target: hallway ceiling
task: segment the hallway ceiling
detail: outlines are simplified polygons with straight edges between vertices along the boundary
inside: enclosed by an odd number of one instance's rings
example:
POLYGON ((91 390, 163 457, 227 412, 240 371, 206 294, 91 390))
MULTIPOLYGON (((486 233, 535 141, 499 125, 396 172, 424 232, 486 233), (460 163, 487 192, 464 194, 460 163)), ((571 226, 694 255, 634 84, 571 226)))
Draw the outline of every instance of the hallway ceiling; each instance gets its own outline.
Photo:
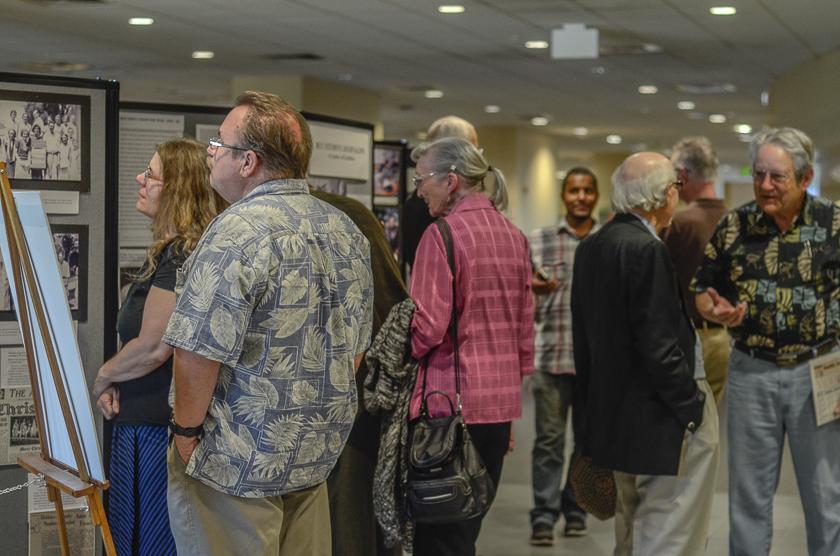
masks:
POLYGON ((437 0, 113 0, 97 1, 1 0, 1 71, 48 73, 41 65, 61 62, 89 64, 89 70, 53 72, 83 77, 102 77, 132 83, 142 79, 155 83, 155 100, 223 105, 230 101, 229 80, 234 75, 305 75, 379 91, 383 98, 383 120, 387 138, 413 138, 435 118, 453 112, 481 125, 514 125, 531 128, 530 117, 540 114, 550 119, 546 131, 559 137, 561 148, 570 153, 667 147, 684 134, 706 134, 717 144, 723 159, 743 165, 746 150, 731 126, 743 123, 759 129, 766 119, 760 98, 778 75, 840 47, 840 3, 836 0, 740 0, 712 2, 704 0, 464 0, 465 14, 439 14, 437 0), (549 40, 551 30, 567 23, 582 23, 599 30, 602 55, 598 60, 551 60, 548 50, 527 50, 525 40, 549 40), (739 13, 726 18, 709 15, 709 6, 734 5, 739 13), (155 25, 135 28, 126 22, 132 16, 153 17, 155 25), (730 92, 679 92, 684 87, 722 86, 730 92), (213 60, 192 60, 193 50, 214 50, 213 60), (641 96, 636 89, 643 84, 655 84, 658 94, 641 96), (725 114, 728 122, 714 125, 706 120, 709 113, 725 114), (604 141, 607 134, 621 134, 624 143, 614 147, 604 141), (443 91, 443 99, 424 98, 428 87, 443 91), (677 110, 677 101, 694 101, 695 111, 677 110), (575 127, 588 127, 589 134, 580 138, 572 133, 575 127), (489 104, 500 106, 500 113, 486 114, 482 108, 489 104), (298 54, 313 54, 317 60, 287 59, 298 54))

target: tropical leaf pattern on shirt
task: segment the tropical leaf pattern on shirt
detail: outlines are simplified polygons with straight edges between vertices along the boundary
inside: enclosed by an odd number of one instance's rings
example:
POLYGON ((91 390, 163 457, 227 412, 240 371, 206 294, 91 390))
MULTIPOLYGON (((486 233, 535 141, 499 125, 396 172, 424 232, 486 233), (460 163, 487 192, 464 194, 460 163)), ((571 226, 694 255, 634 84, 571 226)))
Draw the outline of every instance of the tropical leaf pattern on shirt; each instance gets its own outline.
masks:
POLYGON ((772 218, 763 213, 756 203, 749 203, 729 213, 718 226, 704 252, 704 259, 690 288, 698 292, 712 286, 731 301, 745 301, 748 305, 748 312, 742 325, 729 331, 736 340, 752 347, 761 347, 785 353, 796 353, 840 333, 840 311, 833 311, 840 287, 840 204, 807 195, 801 213, 789 228, 782 232, 772 218))
POLYGON ((346 215, 309 195, 305 181, 281 180, 264 183, 213 221, 194 251, 176 288, 178 300, 164 338, 169 344, 222 362, 216 387, 204 425, 205 432, 189 468, 190 475, 230 495, 246 497, 274 496, 323 482, 341 452, 353 423, 357 404, 352 357, 370 344, 373 294, 368 242, 346 215))

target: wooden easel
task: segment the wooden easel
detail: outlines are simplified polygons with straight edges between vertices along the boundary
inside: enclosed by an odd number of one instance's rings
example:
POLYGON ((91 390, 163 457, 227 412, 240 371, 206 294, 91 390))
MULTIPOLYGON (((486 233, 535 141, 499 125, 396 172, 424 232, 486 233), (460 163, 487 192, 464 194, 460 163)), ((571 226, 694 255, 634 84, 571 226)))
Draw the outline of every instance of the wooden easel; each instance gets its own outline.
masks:
POLYGON ((50 333, 28 248, 8 177, 6 164, 0 161, 0 201, 10 248, 10 259, 7 270, 16 285, 22 300, 30 295, 34 311, 34 323, 27 303, 18 303, 16 309, 22 331, 37 422, 39 429, 40 454, 21 456, 16 463, 33 474, 42 475, 47 484, 48 496, 55 505, 61 545, 62 556, 69 556, 69 545, 61 496, 62 491, 75 498, 86 497, 93 523, 100 527, 106 555, 117 556, 100 493, 109 487, 108 481, 101 483, 90 478, 80 439, 73 419, 70 405, 58 361, 57 351, 50 333), (46 440, 44 414, 37 370, 37 359, 34 340, 35 325, 41 330, 51 374, 54 382, 76 463, 75 468, 51 459, 49 444, 46 440))

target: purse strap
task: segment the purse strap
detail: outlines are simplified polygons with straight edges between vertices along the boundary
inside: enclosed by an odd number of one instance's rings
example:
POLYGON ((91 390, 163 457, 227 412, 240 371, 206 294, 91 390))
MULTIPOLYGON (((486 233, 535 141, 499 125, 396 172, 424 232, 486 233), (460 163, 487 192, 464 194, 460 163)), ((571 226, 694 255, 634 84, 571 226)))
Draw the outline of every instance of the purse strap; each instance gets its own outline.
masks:
MULTIPOLYGON (((448 265, 452 276, 452 294, 451 313, 449 325, 449 334, 453 343, 456 396, 456 403, 455 407, 456 415, 460 415, 462 411, 460 383, 460 358, 457 320, 456 281, 454 250, 451 228, 444 218, 439 218, 436 223, 444 243, 448 265)), ((421 397, 421 414, 427 414, 426 393, 428 366, 428 357, 426 357, 421 397)), ((441 393, 437 391, 429 393, 430 397, 433 393, 441 393)))

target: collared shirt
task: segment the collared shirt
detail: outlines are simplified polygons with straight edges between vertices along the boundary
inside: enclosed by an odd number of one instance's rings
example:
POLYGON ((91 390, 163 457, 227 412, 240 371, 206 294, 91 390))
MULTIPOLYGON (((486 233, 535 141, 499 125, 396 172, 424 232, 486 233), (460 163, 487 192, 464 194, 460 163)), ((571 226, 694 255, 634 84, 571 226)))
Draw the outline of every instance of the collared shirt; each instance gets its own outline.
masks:
MULTIPOLYGON (((445 218, 450 226, 454 243, 463 412, 466 423, 497 423, 510 421, 521 416, 521 376, 533 373, 533 298, 530 285, 531 268, 526 237, 496 209, 485 195, 473 194, 462 199, 445 218)), ((445 254, 445 247, 438 227, 432 224, 426 230, 419 244, 412 276, 411 295, 417 306, 412 323, 412 356, 421 360, 428 356, 428 378, 427 393, 434 390, 445 391, 455 403, 455 384, 453 346, 448 333, 452 303, 452 278, 445 254)), ((423 372, 418 377, 411 403, 410 414, 413 419, 419 414, 423 372)), ((449 409, 440 395, 428 399, 432 415, 449 415, 449 409)))
POLYGON ((310 195, 305 180, 277 180, 262 184, 214 220, 179 273, 176 289, 177 304, 164 337, 165 343, 221 363, 220 374, 204 424, 204 434, 187 465, 187 474, 222 492, 241 497, 268 497, 308 488, 325 480, 342 450, 353 422, 357 397, 354 378, 354 356, 367 348, 370 340, 373 296, 368 242, 346 215, 310 195))
POLYGON ((696 294, 712 287, 732 303, 747 302, 747 311, 741 326, 729 330, 735 340, 748 346, 786 353, 797 353, 840 333, 840 254, 838 250, 840 223, 840 207, 827 200, 806 194, 802 209, 791 227, 784 233, 753 201, 727 214, 718 226, 706 248, 703 261, 689 289, 696 294))
MULTIPOLYGON (((557 225, 536 229, 530 236, 531 261, 535 270, 543 270, 549 278, 557 280, 557 289, 550 293, 536 295, 535 328, 535 371, 553 374, 575 374, 570 299, 573 270, 574 257, 577 246, 586 236, 579 237, 565 218, 557 225)), ((595 233, 600 226, 596 222, 589 233, 595 233)))

